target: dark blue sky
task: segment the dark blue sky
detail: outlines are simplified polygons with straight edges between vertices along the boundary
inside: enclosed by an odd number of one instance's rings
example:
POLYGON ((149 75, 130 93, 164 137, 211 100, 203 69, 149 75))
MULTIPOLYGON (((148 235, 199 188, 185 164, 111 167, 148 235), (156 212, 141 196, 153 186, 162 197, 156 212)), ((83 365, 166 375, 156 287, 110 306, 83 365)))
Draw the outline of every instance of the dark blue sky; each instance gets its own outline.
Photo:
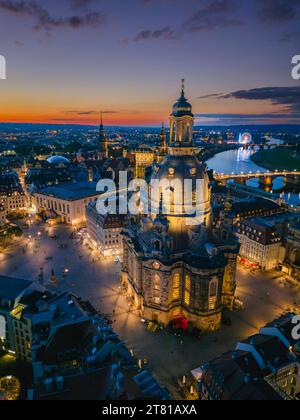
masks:
POLYGON ((97 122, 99 109, 105 110, 108 124, 157 124, 167 118, 172 104, 179 94, 180 79, 185 77, 187 93, 201 124, 243 123, 300 122, 300 83, 291 79, 292 57, 300 52, 300 0, 66 0, 34 0, 30 1, 0 0, 0 53, 6 57, 8 80, 0 82, 0 121, 80 122, 85 123, 97 122))

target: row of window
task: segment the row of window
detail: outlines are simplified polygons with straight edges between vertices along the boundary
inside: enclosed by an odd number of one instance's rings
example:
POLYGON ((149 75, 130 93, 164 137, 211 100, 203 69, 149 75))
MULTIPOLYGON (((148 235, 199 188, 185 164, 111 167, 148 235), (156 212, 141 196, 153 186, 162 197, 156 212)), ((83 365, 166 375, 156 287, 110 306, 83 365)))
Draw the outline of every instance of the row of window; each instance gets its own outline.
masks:
MULTIPOLYGON (((218 280, 219 279, 215 278, 211 280, 209 287, 209 310, 214 310, 216 306, 217 301, 218 289, 218 280)), ((152 280, 153 292, 154 290, 153 296, 153 300, 155 304, 161 304, 161 279, 158 274, 154 274, 152 280)), ((173 277, 172 290, 172 300, 177 302, 180 298, 181 286, 181 277, 180 273, 176 273, 173 277)), ((184 282, 184 302, 186 306, 190 306, 191 302, 191 279, 189 275, 186 275, 184 282)))

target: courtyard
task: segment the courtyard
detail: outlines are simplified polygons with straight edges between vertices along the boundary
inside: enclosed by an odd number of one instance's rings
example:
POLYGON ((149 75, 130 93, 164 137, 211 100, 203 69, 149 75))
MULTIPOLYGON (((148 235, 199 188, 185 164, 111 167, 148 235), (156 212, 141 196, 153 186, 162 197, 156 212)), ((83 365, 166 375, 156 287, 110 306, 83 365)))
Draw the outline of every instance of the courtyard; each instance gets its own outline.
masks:
POLYGON ((188 335, 181 339, 167 331, 162 331, 154 334, 147 331, 137 312, 131 309, 119 287, 120 264, 102 258, 95 252, 84 246, 80 239, 71 237, 72 229, 62 225, 50 227, 34 222, 31 227, 24 232, 24 237, 17 241, 0 256, 0 274, 42 282, 47 287, 55 287, 49 283, 53 270, 58 281, 57 287, 62 291, 68 290, 90 301, 102 313, 110 317, 114 324, 114 329, 138 358, 147 359, 149 366, 160 382, 169 388, 176 398, 176 378, 199 366, 204 362, 234 348, 238 341, 256 333, 260 327, 284 312, 297 309, 300 302, 300 289, 296 284, 290 283, 281 278, 280 273, 269 273, 251 272, 247 269, 239 266, 238 271, 238 287, 237 296, 244 302, 245 308, 230 315, 233 326, 224 326, 216 333, 203 335, 200 339, 188 335))

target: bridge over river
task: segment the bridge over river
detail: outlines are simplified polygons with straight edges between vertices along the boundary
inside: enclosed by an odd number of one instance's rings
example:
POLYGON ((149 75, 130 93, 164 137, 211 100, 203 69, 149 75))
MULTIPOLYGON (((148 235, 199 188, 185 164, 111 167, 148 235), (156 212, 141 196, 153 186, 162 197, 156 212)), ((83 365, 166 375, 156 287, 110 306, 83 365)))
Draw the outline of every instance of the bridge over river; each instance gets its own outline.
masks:
POLYGON ((300 171, 268 171, 264 168, 257 165, 251 159, 251 155, 256 151, 241 149, 224 152, 219 154, 207 161, 208 168, 214 171, 216 179, 223 183, 226 183, 231 180, 257 188, 261 187, 264 191, 269 191, 273 190, 282 192, 282 198, 287 202, 292 205, 300 204, 300 171))
POLYGON ((226 183, 230 180, 234 180, 240 183, 245 183, 246 181, 254 178, 259 179, 259 184, 261 185, 273 187, 273 179, 280 177, 284 177, 285 184, 292 184, 292 185, 296 184, 300 185, 300 171, 295 170, 293 171, 289 171, 285 170, 281 171, 277 170, 272 172, 273 171, 262 171, 258 170, 255 172, 252 171, 245 173, 243 171, 240 173, 235 173, 233 172, 229 174, 221 173, 214 171, 214 178, 219 181, 226 183))

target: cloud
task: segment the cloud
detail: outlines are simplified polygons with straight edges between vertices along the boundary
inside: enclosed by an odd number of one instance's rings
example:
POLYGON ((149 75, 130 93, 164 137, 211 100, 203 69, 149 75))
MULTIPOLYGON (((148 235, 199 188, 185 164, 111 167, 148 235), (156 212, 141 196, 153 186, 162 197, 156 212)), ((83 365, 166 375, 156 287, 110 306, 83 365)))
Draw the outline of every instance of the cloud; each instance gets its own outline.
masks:
POLYGON ((231 120, 237 119, 240 120, 257 120, 276 119, 280 118, 281 119, 290 118, 291 115, 286 113, 274 113, 252 114, 233 114, 235 113, 228 114, 224 113, 226 114, 219 113, 221 114, 198 114, 197 113, 196 118, 202 118, 200 117, 216 119, 231 120))
POLYGON ((224 28, 238 26, 242 25, 243 22, 238 18, 234 16, 239 8, 238 4, 233 0, 210 0, 206 6, 201 8, 192 15, 183 23, 182 27, 182 31, 187 33, 200 32, 205 32, 215 30, 220 28, 224 28))
MULTIPOLYGON (((64 111, 63 114, 68 115, 75 115, 79 116, 86 115, 100 115, 100 111, 90 110, 67 110, 69 111, 64 111)), ((101 112, 103 113, 101 114, 116 114, 120 113, 118 111, 110 110, 106 110, 101 112)))
POLYGON ((199 114, 195 115, 197 122, 206 125, 224 125, 228 126, 233 125, 253 125, 276 124, 300 124, 300 116, 294 115, 287 113, 273 113, 251 114, 233 114, 221 114, 199 114))
POLYGON ((201 99, 205 99, 214 98, 218 98, 222 95, 224 94, 222 93, 214 93, 212 94, 204 95, 198 98, 201 99))
POLYGON ((299 16, 300 0, 260 0, 261 8, 259 13, 259 17, 261 21, 265 22, 276 23, 281 23, 288 22, 295 19, 300 17, 299 16))
MULTIPOLYGON (((172 28, 171 26, 167 26, 160 29, 146 29, 140 32, 134 37, 134 41, 142 41, 154 39, 161 39, 172 40, 185 34, 200 32, 206 32, 224 28, 239 26, 243 23, 240 19, 234 16, 239 8, 238 3, 234 0, 210 0, 202 3, 206 4, 194 13, 187 19, 182 24, 179 28, 172 28)), ((152 3, 154 0, 140 0, 145 3, 152 3)), ((129 39, 125 38, 122 42, 126 44, 129 43, 129 39)), ((171 2, 174 0, 165 0, 165 2, 171 2)))
POLYGON ((165 27, 160 29, 154 30, 145 30, 138 33, 134 39, 136 42, 146 40, 153 39, 157 39, 161 38, 166 39, 174 39, 176 36, 175 32, 169 27, 165 27))
MULTIPOLYGON (((267 87, 244 90, 235 91, 227 94, 213 94, 215 98, 220 99, 235 99, 239 100, 260 101, 270 101, 274 105, 283 107, 290 116, 295 116, 300 117, 300 85, 295 87, 267 87)), ((207 99, 208 95, 204 96, 201 96, 200 99, 207 99)))
POLYGON ((37 4, 36 1, 24 1, 4 0, 0 0, 0 10, 7 12, 16 16, 33 18, 34 22, 33 29, 37 31, 44 30, 48 32, 56 28, 64 28, 78 29, 86 27, 95 27, 103 25, 106 20, 105 15, 97 12, 91 12, 81 15, 72 15, 64 17, 54 17, 44 8, 37 4))

